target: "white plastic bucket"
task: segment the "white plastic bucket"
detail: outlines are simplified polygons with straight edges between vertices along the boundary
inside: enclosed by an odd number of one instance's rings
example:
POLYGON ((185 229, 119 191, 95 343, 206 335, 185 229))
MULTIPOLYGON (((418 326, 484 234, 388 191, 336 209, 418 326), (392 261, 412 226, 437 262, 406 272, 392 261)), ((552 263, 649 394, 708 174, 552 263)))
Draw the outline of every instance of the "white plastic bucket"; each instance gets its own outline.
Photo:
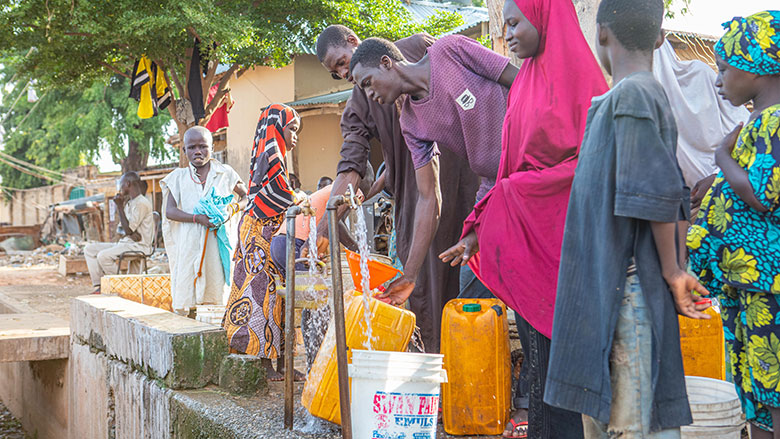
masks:
POLYGON ((226 307, 223 305, 196 305, 196 320, 202 322, 219 326, 225 313, 226 307))
POLYGON ((697 439, 701 438, 716 439, 740 439, 742 430, 745 424, 745 420, 740 403, 733 384, 725 381, 701 377, 686 376, 686 384, 689 402, 693 418, 693 425, 681 427, 681 439, 697 439))
POLYGON ((352 421, 353 436, 357 438, 384 439, 408 438, 421 439, 436 439, 436 434, 441 382, 447 382, 446 371, 442 368, 443 354, 420 354, 393 352, 352 350, 352 362, 349 366, 349 375, 352 379, 351 395, 352 421))

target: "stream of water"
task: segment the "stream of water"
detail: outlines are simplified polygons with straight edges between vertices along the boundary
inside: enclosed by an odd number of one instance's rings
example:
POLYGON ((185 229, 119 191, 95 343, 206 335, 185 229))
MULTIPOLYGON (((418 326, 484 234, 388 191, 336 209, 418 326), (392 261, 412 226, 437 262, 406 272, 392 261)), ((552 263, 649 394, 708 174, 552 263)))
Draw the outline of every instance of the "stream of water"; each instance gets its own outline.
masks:
POLYGON ((359 249, 361 278, 362 300, 364 311, 364 315, 366 330, 366 335, 365 350, 372 350, 372 331, 370 301, 371 296, 370 283, 370 276, 368 264, 370 253, 367 237, 367 232, 364 211, 361 207, 356 210, 356 237, 359 249))

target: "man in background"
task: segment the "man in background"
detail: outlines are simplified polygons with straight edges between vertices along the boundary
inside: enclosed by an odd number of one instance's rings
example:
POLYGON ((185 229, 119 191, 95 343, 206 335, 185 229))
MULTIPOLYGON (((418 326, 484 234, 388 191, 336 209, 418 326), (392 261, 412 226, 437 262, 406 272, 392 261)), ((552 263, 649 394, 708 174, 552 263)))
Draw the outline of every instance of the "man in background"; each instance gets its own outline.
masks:
POLYGON ((118 243, 102 242, 91 243, 84 248, 85 257, 94 289, 93 294, 99 294, 101 277, 106 274, 118 274, 117 260, 122 253, 130 251, 151 252, 154 238, 154 226, 153 207, 151 203, 144 195, 146 188, 146 183, 142 181, 137 173, 132 171, 124 174, 120 179, 120 191, 113 199, 116 206, 123 234, 118 243))

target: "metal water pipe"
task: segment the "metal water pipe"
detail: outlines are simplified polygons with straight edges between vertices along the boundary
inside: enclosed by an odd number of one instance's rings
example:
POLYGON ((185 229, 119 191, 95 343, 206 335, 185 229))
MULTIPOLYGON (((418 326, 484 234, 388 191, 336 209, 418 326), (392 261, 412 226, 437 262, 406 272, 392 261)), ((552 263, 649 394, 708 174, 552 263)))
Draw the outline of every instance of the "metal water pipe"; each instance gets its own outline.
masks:
POLYGON ((296 217, 301 214, 312 217, 316 214, 307 200, 300 205, 294 205, 289 208, 286 213, 287 226, 286 230, 287 242, 286 281, 285 324, 285 371, 284 398, 285 402, 284 409, 284 425, 286 429, 292 430, 294 421, 294 371, 295 325, 294 313, 295 305, 295 266, 296 256, 295 239, 296 217))
POLYGON ((339 206, 348 204, 351 209, 357 209, 359 205, 354 190, 351 185, 345 195, 333 197, 328 201, 326 209, 328 217, 328 222, 331 263, 333 312, 334 316, 339 390, 339 394, 342 434, 343 439, 352 439, 352 432, 351 411, 346 338, 341 265, 341 255, 339 237, 339 221, 337 210, 339 206))

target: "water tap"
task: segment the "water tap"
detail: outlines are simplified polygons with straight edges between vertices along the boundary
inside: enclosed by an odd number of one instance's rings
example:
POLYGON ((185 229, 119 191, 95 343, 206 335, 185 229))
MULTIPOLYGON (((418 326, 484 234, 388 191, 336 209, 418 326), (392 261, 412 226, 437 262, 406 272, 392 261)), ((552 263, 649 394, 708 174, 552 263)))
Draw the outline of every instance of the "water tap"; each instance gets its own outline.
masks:
POLYGON ((352 184, 351 183, 348 185, 348 189, 344 196, 346 201, 348 201, 349 204, 351 209, 357 209, 359 205, 360 204, 355 191, 352 184))
POLYGON ((299 205, 301 208, 301 213, 305 216, 315 217, 315 211, 311 205, 310 199, 308 197, 304 199, 304 201, 299 205))

